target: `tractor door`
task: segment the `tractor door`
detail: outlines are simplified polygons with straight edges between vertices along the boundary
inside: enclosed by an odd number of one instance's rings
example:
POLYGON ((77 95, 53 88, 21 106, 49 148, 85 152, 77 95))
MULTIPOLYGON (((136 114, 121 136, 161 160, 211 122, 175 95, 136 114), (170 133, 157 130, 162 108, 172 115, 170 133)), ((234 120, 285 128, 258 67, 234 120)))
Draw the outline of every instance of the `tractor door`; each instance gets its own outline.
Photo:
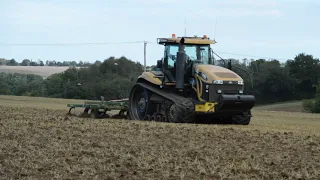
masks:
POLYGON ((165 49, 163 61, 163 72, 167 78, 168 78, 169 82, 175 82, 176 80, 176 62, 178 49, 178 45, 174 44, 170 44, 165 46, 165 49))

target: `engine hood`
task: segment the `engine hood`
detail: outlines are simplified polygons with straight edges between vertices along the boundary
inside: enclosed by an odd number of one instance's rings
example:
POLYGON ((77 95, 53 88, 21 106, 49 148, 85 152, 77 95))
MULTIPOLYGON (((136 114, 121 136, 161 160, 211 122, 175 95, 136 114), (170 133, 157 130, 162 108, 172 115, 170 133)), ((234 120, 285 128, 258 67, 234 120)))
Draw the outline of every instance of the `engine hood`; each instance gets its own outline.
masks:
POLYGON ((221 67, 219 66, 211 65, 197 64, 199 65, 195 65, 195 72, 199 72, 204 73, 207 78, 207 80, 205 80, 209 83, 213 83, 211 82, 215 80, 232 81, 243 81, 243 80, 239 75, 232 71, 226 68, 221 67))

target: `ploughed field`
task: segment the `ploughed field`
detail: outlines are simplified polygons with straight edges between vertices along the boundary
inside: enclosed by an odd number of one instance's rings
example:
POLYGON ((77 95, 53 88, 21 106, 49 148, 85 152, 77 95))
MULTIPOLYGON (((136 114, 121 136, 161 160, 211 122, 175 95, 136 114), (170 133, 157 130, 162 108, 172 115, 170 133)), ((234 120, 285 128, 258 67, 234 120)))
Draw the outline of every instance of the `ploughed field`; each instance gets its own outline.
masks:
POLYGON ((298 112, 270 111, 270 107, 257 107, 253 112, 254 117, 250 125, 246 126, 202 124, 180 124, 160 123, 140 121, 79 118, 74 116, 66 117, 67 108, 65 104, 83 101, 24 97, 0 96, 0 179, 110 179, 320 179, 320 115, 298 112))

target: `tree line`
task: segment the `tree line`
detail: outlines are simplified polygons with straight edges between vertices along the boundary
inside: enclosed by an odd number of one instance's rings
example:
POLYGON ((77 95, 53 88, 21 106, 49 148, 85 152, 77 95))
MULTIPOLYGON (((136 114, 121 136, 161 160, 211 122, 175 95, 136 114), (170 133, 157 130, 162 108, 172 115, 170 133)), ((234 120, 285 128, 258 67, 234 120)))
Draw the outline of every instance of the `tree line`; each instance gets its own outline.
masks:
POLYGON ((37 96, 57 98, 88 99, 98 99, 102 96, 109 100, 112 99, 126 98, 132 85, 134 84, 136 79, 143 71, 143 67, 140 63, 134 62, 124 57, 117 58, 111 57, 101 62, 96 62, 88 66, 80 68, 76 68, 72 66, 66 71, 52 75, 45 79, 38 75, 29 75, 14 73, 15 74, 0 73, 0 94, 11 95, 37 96))
MULTIPOLYGON (((73 61, 62 61, 48 60, 44 61, 40 60, 35 61, 28 59, 23 59, 20 63, 18 62, 14 59, 10 59, 0 58, 0 65, 15 66, 68 66, 83 67, 87 67, 91 65, 92 63, 80 61, 79 62, 73 61)), ((101 63, 100 61, 96 61, 95 63, 101 63)))
POLYGON ((319 59, 304 53, 300 53, 293 59, 282 63, 277 60, 270 60, 260 59, 249 62, 246 60, 239 62, 238 60, 230 59, 233 65, 233 70, 239 74, 245 80, 245 92, 254 94, 257 98, 257 102, 261 104, 297 100, 303 100, 303 106, 307 111, 320 113, 320 63, 319 59), (246 73, 239 68, 246 70, 249 73, 246 73), (251 82, 253 82, 253 87, 251 86, 251 82), (249 80, 251 76, 252 81, 249 80))
MULTIPOLYGON (((64 72, 55 74, 45 79, 40 76, 34 75, 10 74, 0 73, 0 94, 16 95, 37 96, 60 98, 85 99, 99 99, 102 95, 107 100, 123 98, 127 98, 131 88, 139 76, 143 71, 143 66, 138 62, 131 61, 125 57, 117 58, 111 57, 101 62, 96 62, 82 68, 78 68, 71 67, 64 72)), ((320 112, 320 61, 311 55, 300 53, 293 59, 282 63, 276 59, 272 60, 259 59, 253 60, 247 60, 225 59, 226 62, 232 61, 232 70, 239 74, 244 80, 245 84, 245 94, 254 94, 258 104, 262 104, 296 100, 304 100, 303 104, 306 110, 313 112, 320 112)), ((215 65, 228 66, 223 61, 217 60, 215 65)))
MULTIPOLYGON (((102 62, 100 60, 96 60, 94 63, 86 62, 80 60, 79 62, 73 61, 62 61, 50 60, 46 60, 45 62, 41 60, 34 61, 29 59, 23 59, 20 63, 18 62, 14 59, 10 59, 0 58, 0 65, 13 66, 58 66, 71 67, 69 66, 76 67, 87 67, 93 64, 98 65, 100 65, 102 62)), ((152 66, 148 66, 145 68, 150 69, 152 68, 152 66)))

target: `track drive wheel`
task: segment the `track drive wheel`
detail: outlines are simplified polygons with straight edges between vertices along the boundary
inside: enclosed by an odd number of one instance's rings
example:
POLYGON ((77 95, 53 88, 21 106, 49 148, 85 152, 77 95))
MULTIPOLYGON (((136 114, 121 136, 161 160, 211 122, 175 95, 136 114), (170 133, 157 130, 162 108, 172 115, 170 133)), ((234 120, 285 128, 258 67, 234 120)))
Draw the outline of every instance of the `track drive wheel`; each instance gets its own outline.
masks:
POLYGON ((249 124, 251 120, 252 114, 251 116, 251 112, 250 110, 246 112, 245 112, 242 114, 235 115, 231 117, 232 116, 228 117, 224 117, 222 122, 218 123, 219 125, 220 123, 227 124, 244 125, 249 125, 249 124))
POLYGON ((251 116, 251 112, 250 110, 246 112, 245 113, 240 115, 236 115, 232 117, 232 124, 245 125, 249 125, 249 124, 251 120, 252 114, 251 116))
POLYGON ((141 86, 137 84, 132 88, 132 89, 130 93, 129 102, 129 110, 128 108, 129 114, 129 118, 132 120, 145 120, 147 117, 149 111, 149 107, 150 93, 148 90, 141 86))

